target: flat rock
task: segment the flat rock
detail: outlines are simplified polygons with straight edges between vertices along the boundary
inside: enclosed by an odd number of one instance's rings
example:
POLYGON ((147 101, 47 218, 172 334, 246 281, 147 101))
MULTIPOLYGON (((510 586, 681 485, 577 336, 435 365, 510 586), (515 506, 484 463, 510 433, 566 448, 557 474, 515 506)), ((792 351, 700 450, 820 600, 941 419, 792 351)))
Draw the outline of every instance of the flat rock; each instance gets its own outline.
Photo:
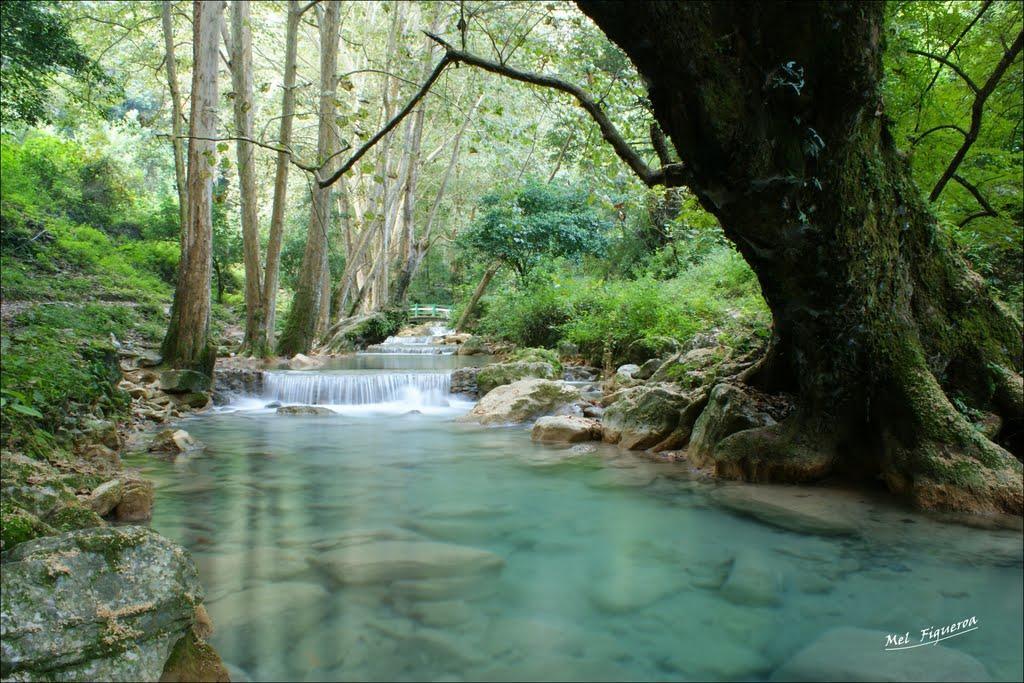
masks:
POLYGON ((772 681, 978 681, 989 680, 990 676, 980 661, 958 650, 940 644, 897 651, 884 651, 887 633, 852 627, 839 627, 828 631, 794 655, 773 673, 772 681))
POLYGON ((571 443, 601 440, 601 426, 598 421, 590 418, 565 415, 563 416, 545 416, 537 420, 531 431, 531 437, 533 441, 571 443))
POLYGON ((276 409, 277 414, 286 415, 333 415, 335 412, 325 407, 319 406, 294 405, 292 406, 281 406, 276 409))
POLYGON ((467 575, 498 571, 504 566, 504 559, 491 552, 467 546, 421 541, 381 541, 340 548, 310 557, 308 561, 341 584, 368 584, 387 583, 398 580, 467 575))
POLYGON ((715 503, 734 511, 782 528, 801 533, 823 535, 855 535, 859 533, 859 526, 854 515, 856 511, 846 492, 820 488, 764 484, 752 485, 724 485, 713 491, 710 497, 715 503))

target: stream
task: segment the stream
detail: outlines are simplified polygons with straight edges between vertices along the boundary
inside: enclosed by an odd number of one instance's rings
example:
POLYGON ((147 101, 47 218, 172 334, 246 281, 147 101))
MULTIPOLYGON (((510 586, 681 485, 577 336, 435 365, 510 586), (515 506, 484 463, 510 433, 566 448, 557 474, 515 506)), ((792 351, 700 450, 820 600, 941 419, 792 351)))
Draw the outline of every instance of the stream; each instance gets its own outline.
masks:
POLYGON ((1022 543, 1020 530, 987 530, 945 523, 869 495, 843 495, 860 524, 857 534, 805 534, 732 511, 715 501, 720 484, 695 481, 684 464, 655 462, 601 443, 594 452, 566 454, 569 447, 533 444, 527 426, 488 428, 457 421, 474 404, 449 392, 451 369, 484 361, 406 339, 313 371, 269 371, 263 396, 238 396, 230 405, 183 420, 179 425, 208 446, 204 452, 172 462, 139 455, 126 459, 158 486, 152 527, 189 549, 197 562, 215 632, 210 639, 238 680, 758 680, 842 664, 841 680, 854 674, 868 680, 910 670, 917 679, 973 674, 997 680, 1022 681, 1022 543), (921 631, 973 618, 978 629, 946 640, 941 646, 886 652, 883 637, 818 641, 834 628, 851 627, 919 639, 921 631), (328 405, 333 415, 278 415, 267 403, 328 405), (803 650, 802 670, 791 662, 803 650))

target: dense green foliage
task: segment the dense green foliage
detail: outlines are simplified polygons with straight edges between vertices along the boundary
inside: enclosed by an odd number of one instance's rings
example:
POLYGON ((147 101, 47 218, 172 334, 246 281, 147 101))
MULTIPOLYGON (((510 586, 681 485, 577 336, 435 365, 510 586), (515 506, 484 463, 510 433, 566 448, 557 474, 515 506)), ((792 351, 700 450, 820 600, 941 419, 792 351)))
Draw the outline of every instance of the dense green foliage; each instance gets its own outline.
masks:
POLYGON ((50 94, 56 79, 65 74, 76 79, 87 79, 101 83, 107 80, 99 65, 91 59, 71 35, 65 18, 61 16, 55 3, 47 2, 0 2, 0 74, 4 83, 0 100, 0 114, 5 126, 18 121, 31 125, 51 120, 50 94))
POLYGON ((584 254, 600 254, 604 249, 607 224, 588 200, 588 195, 580 189, 557 184, 546 184, 530 179, 522 185, 485 195, 481 201, 482 215, 460 234, 460 240, 465 248, 482 258, 501 261, 509 265, 522 277, 544 256, 577 258, 584 254))
POLYGON ((521 286, 487 297, 478 328, 481 332, 522 345, 555 348, 563 339, 575 344, 584 358, 595 364, 602 362, 605 351, 609 350, 615 362, 624 362, 629 344, 644 339, 667 336, 685 343, 697 333, 715 328, 737 343, 751 335, 764 338, 770 328, 770 318, 753 273, 738 254, 727 246, 713 250, 669 279, 659 279, 649 274, 633 279, 606 280, 586 275, 566 263, 549 262, 545 268, 536 268, 521 286))
MULTIPOLYGON (((924 194, 929 195, 970 130, 975 94, 966 79, 953 69, 958 67, 974 86, 982 87, 1021 27, 1024 10, 1019 2, 900 2, 890 4, 888 47, 886 54, 886 104, 898 144, 909 153, 915 179, 924 194), (948 58, 952 66, 919 53, 948 58)), ((985 104, 978 135, 952 180, 933 204, 937 215, 973 265, 1016 308, 1021 308, 1024 255, 1022 248, 1022 226, 1024 222, 1024 132, 1021 127, 1024 105, 1024 82, 1019 59, 1007 71, 985 104)))

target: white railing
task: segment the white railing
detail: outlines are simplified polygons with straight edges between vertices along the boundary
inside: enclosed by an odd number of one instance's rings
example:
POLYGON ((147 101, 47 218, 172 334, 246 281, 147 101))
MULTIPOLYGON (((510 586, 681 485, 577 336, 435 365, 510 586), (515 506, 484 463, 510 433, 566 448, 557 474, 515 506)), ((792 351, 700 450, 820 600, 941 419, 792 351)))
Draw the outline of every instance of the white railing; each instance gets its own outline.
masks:
POLYGON ((446 319, 450 318, 451 312, 451 308, 434 304, 421 304, 410 306, 409 311, 410 317, 415 318, 423 317, 424 318, 431 318, 446 319))

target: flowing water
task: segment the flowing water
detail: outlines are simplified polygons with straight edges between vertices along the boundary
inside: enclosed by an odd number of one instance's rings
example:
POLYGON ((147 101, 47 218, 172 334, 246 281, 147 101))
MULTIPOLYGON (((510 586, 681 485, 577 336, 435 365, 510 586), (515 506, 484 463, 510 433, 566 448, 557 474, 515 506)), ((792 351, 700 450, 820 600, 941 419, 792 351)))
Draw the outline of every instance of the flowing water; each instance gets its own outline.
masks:
POLYGON ((171 463, 140 456, 130 461, 158 484, 153 527, 192 550, 208 595, 205 603, 217 629, 211 640, 239 680, 767 680, 798 652, 835 627, 855 627, 879 632, 810 650, 811 664, 846 667, 837 677, 885 678, 900 670, 913 679, 959 675, 952 657, 967 654, 973 672, 986 678, 1020 681, 1024 676, 1022 645, 1022 544, 1020 531, 975 529, 936 521, 864 495, 838 497, 856 514, 857 534, 834 536, 799 533, 732 512, 717 503, 720 485, 695 481, 683 465, 652 462, 605 445, 588 454, 531 443, 527 427, 485 428, 456 421, 473 404, 447 393, 450 368, 474 359, 434 354, 357 356, 320 371, 269 373, 263 397, 240 397, 232 406, 186 420, 181 425, 207 445, 206 452, 171 463), (908 634, 916 644, 921 630, 973 618, 978 628, 932 647, 886 652, 883 633, 908 634), (270 402, 327 404, 336 412, 328 416, 279 415, 263 405, 270 402))

